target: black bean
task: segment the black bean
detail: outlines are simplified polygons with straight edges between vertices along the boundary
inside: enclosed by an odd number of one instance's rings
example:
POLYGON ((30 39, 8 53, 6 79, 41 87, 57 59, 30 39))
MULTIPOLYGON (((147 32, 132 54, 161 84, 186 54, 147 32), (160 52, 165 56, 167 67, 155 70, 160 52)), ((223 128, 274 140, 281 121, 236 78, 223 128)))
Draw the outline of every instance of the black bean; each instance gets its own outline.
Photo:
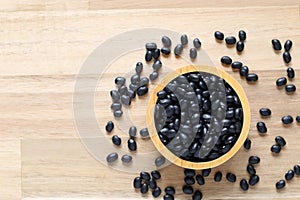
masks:
POLYGON ((158 72, 154 71, 149 75, 149 79, 152 81, 153 81, 158 78, 158 72))
POLYGON ((257 126, 256 124, 257 129, 259 132, 260 133, 266 133, 267 132, 267 128, 265 124, 266 123, 259 121, 261 122, 257 122, 257 126))
POLYGON ((272 42, 273 49, 277 51, 281 50, 282 49, 281 42, 277 39, 272 39, 271 43, 272 42))
POLYGON ((249 72, 249 68, 246 66, 242 66, 240 69, 240 76, 247 76, 247 75, 249 72))
POLYGON ((292 116, 290 115, 286 115, 288 116, 283 116, 282 119, 282 123, 285 124, 290 124, 294 121, 292 116))
POLYGON ((218 40, 223 40, 224 38, 224 34, 222 32, 218 31, 217 30, 214 34, 215 38, 218 40))
POLYGON ((118 102, 113 103, 111 105, 111 109, 115 111, 115 110, 119 110, 122 109, 122 104, 118 102))
POLYGON ((190 54, 189 54, 191 59, 195 59, 197 56, 197 49, 195 48, 190 48, 190 54))
POLYGON ((184 178, 184 180, 187 185, 191 185, 195 184, 195 179, 193 177, 187 176, 184 178))
POLYGON ((140 173, 140 177, 144 180, 149 181, 150 179, 151 178, 149 173, 145 171, 141 171, 140 173))
POLYGON ((185 176, 191 176, 191 177, 195 176, 195 170, 191 169, 184 169, 184 172, 185 176))
POLYGON ((119 94, 122 95, 127 95, 128 91, 127 87, 124 85, 123 85, 119 87, 118 90, 119 94))
POLYGON ((148 93, 148 87, 146 86, 142 86, 137 89, 137 94, 138 96, 142 96, 148 93))
POLYGON ((202 176, 204 177, 208 177, 209 176, 211 172, 211 168, 207 168, 209 169, 203 169, 202 172, 202 176))
POLYGON ((280 189, 284 188, 286 184, 285 181, 286 180, 281 180, 277 182, 275 186, 276 186, 276 189, 280 189))
POLYGON ((147 184, 148 183, 142 183, 140 190, 141 193, 144 194, 148 193, 149 188, 147 184))
POLYGON ((188 185, 185 185, 182 187, 183 193, 188 194, 193 194, 194 190, 192 189, 194 188, 188 185))
POLYGON ((163 36, 162 39, 162 43, 164 47, 169 47, 173 44, 172 43, 171 39, 167 36, 163 36))
POLYGON ((162 156, 160 156, 156 158, 155 161, 155 165, 158 167, 162 166, 165 162, 165 158, 162 156))
POLYGON ((249 188, 249 186, 246 180, 247 179, 242 179, 240 182, 240 188, 245 191, 247 191, 249 188))
POLYGON ((280 136, 278 136, 275 138, 275 142, 282 147, 284 147, 286 144, 286 142, 284 138, 280 136))
POLYGON ((138 84, 140 81, 140 76, 137 74, 133 74, 135 75, 131 76, 131 83, 134 84, 138 84))
POLYGON ((112 138, 113 145, 114 144, 118 146, 121 145, 121 139, 118 135, 114 135, 112 138))
POLYGON ((133 182, 133 187, 137 189, 140 189, 142 184, 142 180, 141 177, 136 177, 133 182))
POLYGON ((123 95, 122 94, 121 99, 122 104, 127 105, 131 105, 131 98, 129 96, 123 95))
POLYGON ((288 64, 289 63, 291 62, 292 58, 289 52, 288 53, 287 51, 283 53, 283 58, 284 62, 288 64))
POLYGON ((157 187, 157 183, 156 183, 155 179, 150 178, 149 183, 149 188, 154 189, 157 187))
POLYGON ((131 138, 127 140, 129 141, 126 143, 128 143, 128 147, 130 151, 136 151, 137 147, 137 143, 136 142, 134 139, 131 138))
POLYGON ((215 173, 214 180, 216 182, 220 182, 222 179, 222 172, 219 171, 215 173))
POLYGON ((295 174, 293 170, 288 170, 285 175, 285 178, 287 181, 293 179, 293 178, 295 174))
POLYGON ((284 47, 285 51, 290 51, 290 49, 291 49, 293 44, 291 40, 286 40, 285 45, 284 43, 284 47))
POLYGON ((251 175, 255 175, 256 173, 255 167, 251 164, 248 164, 247 167, 247 172, 251 175))
POLYGON ((201 200, 203 196, 202 192, 200 190, 196 190, 193 195, 192 200, 201 200))
POLYGON ((230 65, 232 63, 232 59, 228 56, 225 56, 221 57, 221 63, 226 65, 230 65))
POLYGON ((177 44, 174 49, 174 53, 177 57, 178 56, 182 53, 183 49, 183 45, 181 44, 177 44))
POLYGON ((123 163, 130 163, 132 161, 132 157, 133 156, 129 155, 126 154, 122 156, 121 159, 123 163))
POLYGON ((152 68, 157 71, 158 70, 162 67, 162 64, 160 60, 157 60, 153 63, 152 68))
POLYGON ((146 62, 150 62, 152 59, 152 52, 151 51, 147 51, 145 54, 145 60, 146 62))
POLYGON ((300 123, 300 115, 298 116, 296 116, 296 122, 300 123))
POLYGON ((146 137, 149 136, 149 132, 147 128, 144 128, 139 131, 141 132, 139 132, 142 137, 146 137))
POLYGON ((139 85, 141 86, 145 86, 149 84, 149 79, 146 77, 142 77, 140 80, 139 85))
POLYGON ((270 151, 277 154, 280 153, 281 149, 281 146, 277 144, 273 144, 275 145, 272 145, 270 150, 272 150, 270 151))
POLYGON ((257 156, 250 156, 249 158, 249 162, 248 160, 249 164, 259 164, 260 162, 260 158, 257 156))
POLYGON ((293 84, 287 84, 285 87, 286 92, 288 93, 292 93, 296 91, 296 86, 293 84))
POLYGON ((114 102, 117 101, 121 100, 120 99, 120 95, 118 91, 116 90, 111 90, 110 93, 111 97, 114 102))
POLYGON ((112 131, 114 128, 114 123, 112 121, 108 121, 105 127, 107 133, 108 131, 108 133, 112 132, 112 131))
POLYGON ((244 42, 242 41, 238 41, 236 45, 236 49, 238 52, 242 52, 244 49, 244 42))
POLYGON ((181 44, 184 46, 188 44, 188 38, 186 34, 182 34, 184 35, 181 35, 181 44))
POLYGON ((171 52, 170 48, 166 47, 162 47, 161 49, 161 53, 164 55, 169 55, 171 52))
POLYGON ((174 196, 169 194, 165 194, 163 197, 163 200, 174 200, 174 196))
POLYGON ((123 111, 121 110, 115 110, 113 114, 114 114, 114 117, 119 118, 123 115, 123 111))
POLYGON ((246 40, 246 32, 244 30, 240 30, 238 34, 239 35, 239 39, 242 41, 246 40))
POLYGON ((248 73, 246 77, 246 80, 252 82, 254 82, 258 80, 258 75, 254 73, 248 73))
POLYGON ((205 184, 205 180, 202 175, 197 174, 199 175, 196 176, 196 180, 199 185, 204 185, 205 184))
POLYGON ((161 175, 159 171, 155 170, 151 172, 151 176, 155 179, 158 180, 161 178, 161 175))
POLYGON ((161 194, 161 188, 160 187, 156 187, 152 192, 152 196, 155 198, 159 197, 161 194))
POLYGON ((160 56, 160 49, 155 49, 153 53, 153 57, 154 59, 158 59, 160 56))
POLYGON ((176 192, 174 187, 170 186, 167 186, 165 189, 165 193, 171 195, 175 195, 176 192))
POLYGON ((193 41, 193 44, 195 48, 199 49, 201 46, 201 41, 197 38, 196 37, 193 41))
POLYGON ((243 145, 245 149, 249 150, 251 147, 251 143, 252 143, 250 139, 247 138, 244 143, 244 145, 243 145))
POLYGON ((288 67, 287 70, 287 74, 288 78, 293 79, 295 76, 295 72, 293 68, 292 67, 288 67))
POLYGON ((131 126, 129 129, 129 136, 134 137, 136 136, 137 128, 135 126, 131 126))
POLYGON ((226 178, 228 181, 233 183, 236 182, 236 175, 232 173, 230 173, 230 172, 226 174, 226 178))
POLYGON ((276 82, 277 87, 279 87, 283 86, 287 84, 287 79, 284 77, 280 77, 282 78, 278 78, 276 82))
POLYGON ((236 42, 236 38, 233 36, 229 36, 225 38, 225 40, 226 44, 230 45, 234 45, 236 42))
POLYGON ((153 42, 149 43, 147 43, 145 44, 145 48, 149 51, 155 51, 153 50, 157 49, 157 44, 153 42))
POLYGON ((271 114, 271 110, 268 108, 261 108, 259 111, 260 115, 266 117, 266 116, 270 116, 271 114))
POLYGON ((258 183, 260 179, 258 175, 254 174, 256 175, 251 175, 249 181, 249 185, 253 186, 257 184, 258 183))
POLYGON ((237 61, 233 62, 231 65, 232 69, 236 69, 237 70, 241 69, 241 68, 243 65, 241 62, 237 61))
POLYGON ((115 79, 115 83, 117 86, 121 86, 125 84, 126 80, 124 77, 116 77, 115 79))
POLYGON ((114 152, 109 154, 108 154, 106 158, 106 161, 109 163, 111 163, 117 160, 118 158, 118 154, 114 152))
POLYGON ((300 165, 294 165, 293 169, 294 169, 295 174, 299 176, 300 174, 300 165))
POLYGON ((137 74, 140 74, 142 72, 143 68, 143 63, 141 62, 137 62, 136 65, 135 70, 137 74))

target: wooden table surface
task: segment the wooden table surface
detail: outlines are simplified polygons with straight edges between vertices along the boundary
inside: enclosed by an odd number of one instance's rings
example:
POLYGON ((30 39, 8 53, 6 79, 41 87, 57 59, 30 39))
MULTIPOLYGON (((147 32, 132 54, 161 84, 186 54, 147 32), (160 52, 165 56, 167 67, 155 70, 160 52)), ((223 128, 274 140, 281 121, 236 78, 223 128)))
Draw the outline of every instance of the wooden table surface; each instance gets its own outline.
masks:
MULTIPOLYGON (((131 30, 143 28, 162 28, 188 34, 191 38, 199 36, 203 45, 200 51, 206 52, 214 66, 223 68, 240 82, 247 94, 250 104, 252 120, 249 135, 253 145, 250 151, 241 150, 229 161, 223 165, 212 170, 213 175, 218 169, 225 173, 229 171, 236 173, 239 178, 248 177, 245 169, 248 157, 257 154, 262 160, 256 169, 261 179, 257 185, 246 192, 239 190, 239 181, 233 184, 225 181, 214 183, 212 175, 208 177, 204 186, 194 186, 203 192, 205 199, 300 199, 300 178, 296 178, 288 183, 286 188, 279 192, 275 191, 275 182, 284 177, 285 172, 295 164, 300 162, 300 126, 295 123, 288 127, 282 127, 281 116, 289 114, 293 116, 300 115, 300 91, 288 96, 284 91, 275 87, 276 78, 286 75, 286 67, 282 59, 282 55, 274 53, 271 46, 271 39, 278 38, 283 42, 289 38, 295 43, 291 51, 293 59, 290 65, 296 70, 296 78, 292 81, 300 90, 300 6, 299 0, 277 1, 266 0, 262 2, 257 0, 250 1, 236 0, 220 2, 216 0, 208 1, 163 1, 159 2, 140 0, 116 1, 76 0, 69 1, 59 0, 20 0, 6 1, 2 0, 0 4, 0 90, 1 94, 0 99, 0 199, 152 199, 151 195, 143 197, 132 188, 131 183, 136 174, 129 174, 111 169, 93 158, 83 146, 77 133, 73 110, 77 102, 72 102, 76 77, 84 62, 94 49, 111 37, 131 30), (260 77, 258 83, 249 85, 230 69, 222 67, 219 60, 222 55, 229 55, 235 60, 241 61, 260 77), (244 51, 240 56, 231 48, 226 48, 224 43, 216 43, 213 37, 214 31, 221 30, 227 35, 232 34, 236 35, 239 29, 247 30, 248 36, 244 51), (271 118, 263 120, 268 124, 268 134, 264 137, 259 136, 256 130, 256 122, 261 119, 257 111, 262 107, 268 107, 273 110, 271 118), (288 144, 278 156, 272 156, 269 149, 277 135, 285 136, 288 144)), ((143 60, 143 52, 134 52, 119 58, 112 63, 111 69, 105 72, 96 90, 95 103, 95 112, 101 128, 107 120, 112 119, 109 103, 108 91, 114 87, 113 78, 128 72, 138 60, 143 60)), ((161 170, 163 177, 159 183, 161 187, 172 185, 177 189, 176 199, 192 199, 183 195, 180 188, 183 184, 183 169, 172 165, 161 170)), ((138 99, 128 113, 140 128, 145 125, 146 102, 138 99)), ((138 152, 153 150, 152 142, 138 139, 139 146, 146 146, 138 152)), ((181 64, 172 56, 169 60, 162 59, 172 67, 181 64)), ((117 124, 115 133, 122 132, 122 127, 117 124)), ((155 86, 157 82, 151 84, 150 89, 155 86)), ((172 38, 174 42, 180 38, 172 38)))

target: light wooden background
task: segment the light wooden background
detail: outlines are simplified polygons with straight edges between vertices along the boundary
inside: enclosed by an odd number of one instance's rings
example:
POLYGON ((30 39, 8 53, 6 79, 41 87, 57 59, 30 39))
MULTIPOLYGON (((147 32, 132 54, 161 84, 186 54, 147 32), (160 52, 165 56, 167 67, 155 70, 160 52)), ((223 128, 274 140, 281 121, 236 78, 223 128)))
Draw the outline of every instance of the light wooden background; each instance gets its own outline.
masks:
MULTIPOLYGON (((295 123, 289 127, 283 127, 280 120, 283 115, 290 114, 295 116, 300 114, 300 98, 299 91, 289 96, 282 90, 277 90, 275 86, 276 79, 287 74, 281 55, 273 52, 270 44, 271 38, 279 38, 282 42, 289 38, 295 43, 291 51, 293 58, 291 65, 296 69, 296 78, 293 82, 300 88, 300 16, 299 1, 295 0, 282 1, 278 0, 252 1, 231 0, 226 2, 212 1, 182 1, 176 0, 171 2, 139 1, 130 0, 126 1, 66 0, 20 0, 6 1, 2 0, 0 4, 0 105, 0 199, 106 199, 110 198, 121 199, 140 199, 141 195, 132 189, 131 182, 135 175, 119 172, 106 167, 91 157, 83 147, 77 134, 74 122, 72 96, 76 75, 88 55, 102 42, 112 36, 130 30, 146 27, 164 28, 185 33, 192 37, 199 37, 203 43, 203 48, 216 66, 220 67, 219 60, 222 55, 230 55, 233 59, 242 61, 261 77, 256 85, 249 85, 236 74, 225 68, 230 73, 242 84, 248 96, 252 114, 251 128, 249 135, 253 143, 252 149, 248 152, 242 149, 230 161, 212 171, 221 170, 225 173, 229 171, 236 173, 239 178, 248 177, 245 170, 247 160, 250 155, 258 155, 263 159, 256 172, 261 176, 261 182, 247 192, 242 192, 239 188, 239 183, 231 184, 224 180, 220 183, 213 183, 212 176, 208 177, 206 186, 194 186, 201 189, 206 199, 256 199, 260 198, 271 199, 300 199, 300 178, 294 178, 283 191, 275 192, 275 182, 283 177, 285 172, 295 164, 300 162, 299 146, 300 134, 300 126, 295 123), (243 55, 237 55, 235 51, 215 42, 213 36, 214 30, 222 30, 226 35, 235 34, 241 27, 249 33, 243 55), (262 107, 270 107, 273 113, 271 118, 265 120, 269 128, 268 135, 264 137, 258 135, 255 125, 260 118, 257 110, 262 107), (277 157, 272 156, 269 149, 277 135, 285 136, 288 144, 277 157)), ((119 74, 109 71, 105 75, 105 84, 98 88, 95 111, 102 127, 111 115, 108 105, 108 90, 113 87, 112 78, 119 74)), ((162 169, 163 179, 159 182, 160 186, 173 185, 177 190, 177 199, 192 199, 183 195, 180 189, 183 183, 183 170, 175 166, 162 169)), ((137 112, 129 112, 141 127, 144 122, 146 104, 138 101, 134 107, 137 112)), ((133 56, 116 62, 113 67, 129 62, 134 63, 133 56)), ((128 70, 130 66, 124 66, 124 72, 128 70)), ((146 199, 153 199, 150 194, 146 199)), ((122 128, 117 126, 116 132, 122 128)))

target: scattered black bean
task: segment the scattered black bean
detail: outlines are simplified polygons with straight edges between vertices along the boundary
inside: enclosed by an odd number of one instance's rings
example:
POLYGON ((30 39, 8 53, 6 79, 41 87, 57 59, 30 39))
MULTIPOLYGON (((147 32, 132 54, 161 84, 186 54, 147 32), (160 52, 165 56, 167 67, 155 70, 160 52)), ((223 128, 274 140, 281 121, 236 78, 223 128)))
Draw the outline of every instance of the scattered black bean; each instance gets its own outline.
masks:
POLYGON ((121 110, 117 110, 115 111, 114 112, 114 117, 119 118, 123 115, 123 111, 121 110))
POLYGON ((277 51, 281 50, 282 49, 281 42, 277 39, 272 39, 271 43, 272 42, 273 49, 277 51))
POLYGON ((249 158, 249 162, 248 160, 249 164, 259 164, 260 162, 260 158, 257 156, 250 156, 249 158))
POLYGON ((277 144, 273 144, 275 145, 272 145, 270 150, 272 150, 270 151, 276 154, 280 153, 281 149, 281 146, 277 144))
POLYGON ((160 60, 157 60, 153 63, 152 68, 157 71, 158 70, 162 67, 162 64, 160 60))
POLYGON ((119 110, 122 109, 122 104, 118 102, 113 103, 111 105, 111 109, 115 111, 115 110, 119 110))
POLYGON ((131 126, 129 129, 129 136, 131 137, 135 137, 137 132, 137 128, 135 126, 131 126))
POLYGON ((244 146, 245 149, 249 150, 251 147, 251 143, 252 143, 250 139, 246 138, 246 139, 243 146, 244 146))
POLYGON ((167 36, 163 36, 162 39, 162 43, 164 47, 169 47, 173 44, 172 43, 171 39, 167 36))
POLYGON ((171 195, 175 195, 176 192, 174 187, 172 186, 167 186, 165 189, 165 193, 171 195))
POLYGON ((254 82, 258 80, 258 75, 254 73, 248 73, 246 76, 246 80, 252 82, 254 82))
POLYGON ((115 102, 120 100, 120 95, 118 91, 116 90, 111 90, 110 93, 112 100, 115 102))
POLYGON ((254 166, 252 164, 248 164, 247 167, 247 172, 251 175, 255 175, 256 174, 256 170, 254 166))
POLYGON ((292 93, 296 91, 296 86, 293 84, 287 84, 285 87, 286 92, 288 93, 292 93))
POLYGON ((151 178, 149 173, 145 171, 141 171, 140 174, 141 179, 148 181, 151 179, 149 178, 151 178))
POLYGON ((128 92, 128 97, 129 95, 130 99, 134 99, 136 96, 136 92, 130 89, 128 89, 127 94, 128 92))
POLYGON ((163 200, 174 200, 174 196, 169 194, 165 194, 163 197, 163 200))
POLYGON ((122 156, 121 159, 123 163, 130 163, 132 161, 132 157, 133 156, 129 155, 126 154, 122 156))
POLYGON ((287 79, 284 77, 280 77, 282 78, 278 78, 276 82, 277 87, 279 87, 283 86, 287 84, 287 79))
POLYGON ((149 75, 149 79, 152 81, 153 81, 158 78, 158 72, 154 71, 149 75))
POLYGON ((247 191, 249 189, 249 185, 246 180, 247 179, 242 179, 240 182, 240 188, 245 191, 247 191))
POLYGON ((149 133, 148 128, 144 128, 139 131, 141 132, 139 132, 142 137, 148 137, 149 135, 149 133))
POLYGON ((228 181, 233 183, 236 182, 236 175, 232 173, 230 173, 230 172, 226 174, 226 178, 228 181))
POLYGON ((291 62, 292 58, 289 52, 288 53, 287 51, 283 53, 283 58, 284 62, 288 64, 289 63, 291 62))
POLYGON ((220 182, 222 179, 222 172, 219 171, 215 173, 214 180, 216 182, 220 182))
POLYGON ((286 115, 288 116, 283 116, 282 119, 281 118, 283 124, 290 124, 294 121, 292 116, 290 115, 286 115))
POLYGON ((284 147, 286 144, 286 142, 284 138, 280 136, 276 136, 278 137, 275 137, 275 142, 282 147, 284 147))
POLYGON ((249 181, 249 185, 252 186, 256 185, 259 181, 260 180, 259 176, 255 174, 256 175, 251 175, 249 181))
POLYGON ((278 190, 284 188, 286 184, 285 181, 286 180, 281 180, 277 182, 275 186, 276 186, 276 190, 277 188, 278 190))
POLYGON ((139 85, 141 86, 145 86, 149 84, 149 79, 146 77, 142 77, 140 80, 139 85))
POLYGON ((298 116, 296 116, 296 122, 300 123, 300 115, 298 116))
POLYGON ((233 36, 229 36, 225 38, 225 40, 226 44, 230 45, 234 45, 236 42, 236 38, 233 36))
POLYGON ((121 86, 125 84, 126 80, 124 77, 116 77, 115 79, 115 83, 117 86, 121 86))
POLYGON ((204 177, 208 177, 209 176, 211 172, 211 168, 207 168, 209 169, 203 169, 202 172, 202 176, 204 177))
POLYGON ((162 156, 160 156, 156 158, 155 161, 155 165, 158 167, 163 166, 161 165, 165 164, 165 158, 162 156))
POLYGON ((122 94, 121 99, 122 104, 127 105, 131 105, 131 98, 129 96, 123 95, 122 94))
POLYGON ((188 38, 186 34, 182 34, 184 35, 181 35, 181 44, 184 46, 188 44, 188 38))
POLYGON ((155 51, 153 50, 157 49, 157 44, 153 42, 149 43, 147 43, 145 44, 145 48, 149 51, 155 51))
POLYGON ((285 179, 288 181, 292 179, 293 179, 293 178, 295 174, 293 170, 288 170, 285 175, 285 179))
POLYGON ((190 48, 190 54, 189 54, 191 59, 195 59, 197 56, 197 49, 195 48, 190 48))
POLYGON ((232 69, 239 70, 240 70, 243 65, 241 62, 237 61, 233 62, 231 65, 232 69))
POLYGON ((249 68, 246 66, 242 66, 240 69, 240 76, 247 76, 247 75, 249 72, 249 68))
POLYGON ((141 62, 137 62, 136 65, 135 70, 137 74, 141 74, 141 73, 143 69, 143 63, 141 62))
POLYGON ((150 62, 152 59, 152 52, 150 51, 146 51, 145 56, 145 60, 146 62, 150 62))
POLYGON ((154 59, 158 59, 160 56, 160 49, 155 49, 153 53, 153 57, 154 59))
MULTIPOLYGON (((123 85, 119 87, 118 90, 119 94, 122 95, 127 95, 128 90, 126 86, 124 85, 123 85)), ((122 96, 121 97, 122 99, 122 96)))
POLYGON ((105 127, 107 133, 108 131, 108 133, 112 132, 112 131, 114 128, 114 123, 112 121, 108 121, 105 127))
POLYGON ((267 128, 265 123, 260 121, 259 123, 258 121, 256 126, 258 131, 258 132, 263 134, 267 132, 267 128))
POLYGON ((132 138, 128 139, 128 143, 127 141, 128 145, 128 149, 131 151, 136 151, 137 147, 137 145, 136 141, 132 138))
POLYGON ((238 41, 236 45, 236 49, 238 52, 242 52, 244 49, 244 42, 242 41, 238 41))
POLYGON ((238 34, 239 35, 239 39, 242 41, 246 40, 246 32, 244 30, 240 30, 238 34))
POLYGON ((259 111, 260 115, 264 117, 270 116, 271 114, 271 110, 268 108, 261 108, 259 111))
POLYGON ((155 170, 154 169, 151 173, 151 175, 155 180, 159 180, 161 177, 161 175, 159 171, 155 170))
POLYGON ((300 174, 300 165, 294 165, 293 169, 294 169, 295 174, 299 176, 300 174))
POLYGON ((183 49, 183 45, 181 44, 177 44, 174 49, 174 53, 177 57, 178 56, 182 53, 183 49))
POLYGON ((195 180, 194 177, 186 176, 184 179, 184 180, 187 185, 191 185, 195 184, 195 180))
POLYGON ((162 47, 161 49, 161 53, 164 55, 169 55, 171 53, 171 49, 167 47, 162 47))
POLYGON ((114 144, 118 146, 121 145, 121 139, 118 135, 114 135, 112 138, 113 145, 114 144))
POLYGON ((188 185, 185 185, 182 187, 183 193, 188 194, 193 194, 194 190, 192 189, 194 188, 188 185))
POLYGON ((203 196, 202 192, 200 190, 196 190, 193 195, 192 200, 201 200, 203 196))
POLYGON ((226 65, 230 65, 232 63, 232 59, 228 56, 225 56, 221 57, 221 63, 226 65))
POLYGON ((149 183, 149 188, 151 189, 155 189, 157 186, 157 184, 155 180, 156 179, 150 178, 149 183))
POLYGON ((191 177, 195 176, 195 170, 191 169, 184 169, 184 172, 185 176, 190 176, 191 177))
POLYGON ((108 156, 107 154, 106 161, 109 163, 111 163, 117 160, 118 158, 118 154, 114 152, 112 154, 111 152, 108 156))
POLYGON ((136 177, 133 182, 133 187, 136 189, 140 189, 142 185, 142 181, 141 177, 136 177))
POLYGON ((137 89, 137 94, 138 96, 142 96, 148 93, 148 87, 146 86, 142 86, 137 89))
POLYGON ((161 194, 161 188, 160 187, 156 187, 152 192, 152 196, 155 198, 159 197, 161 194))
POLYGON ((140 80, 140 76, 137 74, 135 74, 131 76, 131 83, 134 84, 139 84, 140 80))
POLYGON ((295 76, 295 72, 293 68, 292 67, 288 67, 287 70, 287 74, 288 78, 293 79, 295 76))
POLYGON ((148 184, 146 183, 142 183, 140 190, 141 193, 144 194, 148 193, 149 189, 148 184))
POLYGON ((197 38, 196 37, 193 41, 193 44, 195 48, 199 49, 201 46, 201 41, 197 38))
POLYGON ((291 49, 293 44, 291 40, 287 40, 284 45, 284 46, 285 51, 290 51, 290 49, 291 49))
POLYGON ((202 175, 198 174, 196 177, 196 180, 199 185, 204 185, 205 184, 205 180, 202 175))
POLYGON ((222 32, 218 31, 217 30, 214 34, 215 38, 218 40, 223 40, 224 38, 224 34, 222 32))

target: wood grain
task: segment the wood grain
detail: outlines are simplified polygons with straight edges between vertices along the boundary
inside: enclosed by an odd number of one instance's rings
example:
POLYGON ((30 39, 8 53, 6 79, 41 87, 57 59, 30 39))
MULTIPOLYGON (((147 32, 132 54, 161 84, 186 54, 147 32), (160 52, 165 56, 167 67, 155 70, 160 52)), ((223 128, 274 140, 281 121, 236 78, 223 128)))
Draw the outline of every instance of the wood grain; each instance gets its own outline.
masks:
MULTIPOLYGON (((132 189, 131 182, 135 175, 113 170, 98 162, 85 150, 78 137, 74 120, 72 100, 76 76, 86 58, 100 43, 117 34, 143 27, 165 28, 188 34, 191 38, 199 37, 203 44, 202 51, 206 52, 215 66, 220 67, 219 58, 224 55, 229 55, 235 60, 240 60, 254 72, 259 74, 260 79, 256 85, 249 85, 229 68, 224 68, 240 82, 247 94, 252 114, 250 136, 254 147, 248 152, 242 149, 231 160, 220 167, 213 169, 213 173, 220 169, 224 173, 231 171, 237 174, 239 178, 248 177, 245 170, 248 155, 260 155, 263 162, 256 167, 262 182, 247 192, 240 191, 238 183, 230 184, 224 180, 220 183, 213 183, 212 176, 208 177, 206 186, 194 186, 202 191, 206 199, 300 199, 299 189, 300 179, 296 177, 282 192, 276 192, 274 185, 276 181, 283 178, 284 173, 296 163, 300 163, 298 142, 300 138, 300 126, 295 123, 289 127, 283 127, 280 120, 283 115, 290 114, 294 116, 299 115, 299 92, 289 96, 281 89, 276 89, 275 82, 277 77, 285 76, 286 68, 280 55, 273 52, 270 41, 275 37, 283 41, 289 38, 295 43, 291 51, 293 58, 291 65, 296 69, 296 79, 292 81, 300 88, 300 80, 297 76, 300 72, 300 27, 299 2, 294 0, 286 1, 231 1, 218 4, 214 1, 199 2, 183 1, 154 3, 153 1, 126 2, 114 1, 53 1, 23 0, 19 1, 1 1, 0 26, 0 93, 1 116, 0 135, 0 178, 1 192, 0 199, 44 199, 48 198, 73 199, 120 199, 120 193, 124 199, 138 199, 142 197, 132 189), (235 34, 241 28, 246 29, 248 36, 244 53, 238 56, 234 49, 228 48, 222 43, 216 43, 213 37, 214 30, 222 30, 226 35, 235 34), (259 136, 254 125, 260 118, 257 110, 262 107, 270 107, 273 113, 271 119, 265 119, 269 129, 267 137, 259 136), (279 156, 272 156, 269 149, 277 135, 283 135, 288 143, 279 156)), ((100 127, 104 127, 107 120, 112 119, 112 114, 109 108, 110 99, 107 92, 114 87, 113 77, 130 71, 137 60, 143 60, 143 52, 137 51, 121 57, 112 64, 109 69, 102 77, 96 90, 95 101, 95 111, 100 127)), ((167 185, 175 185, 178 199, 189 199, 181 193, 183 170, 175 165, 162 169, 163 179, 158 183, 163 187, 167 185)), ((145 112, 147 105, 143 100, 136 100, 128 114, 140 128, 145 126, 145 112)), ((173 57, 162 60, 165 65, 176 68, 181 62, 173 57)), ((140 150, 146 152, 154 149, 153 144, 139 139, 139 144, 148 146, 140 150)), ((116 133, 126 132, 128 129, 116 126, 116 133)), ((157 83, 152 83, 150 93, 157 83)), ((172 38, 174 42, 180 39, 172 38)), ((147 199, 152 199, 150 194, 147 199)))

